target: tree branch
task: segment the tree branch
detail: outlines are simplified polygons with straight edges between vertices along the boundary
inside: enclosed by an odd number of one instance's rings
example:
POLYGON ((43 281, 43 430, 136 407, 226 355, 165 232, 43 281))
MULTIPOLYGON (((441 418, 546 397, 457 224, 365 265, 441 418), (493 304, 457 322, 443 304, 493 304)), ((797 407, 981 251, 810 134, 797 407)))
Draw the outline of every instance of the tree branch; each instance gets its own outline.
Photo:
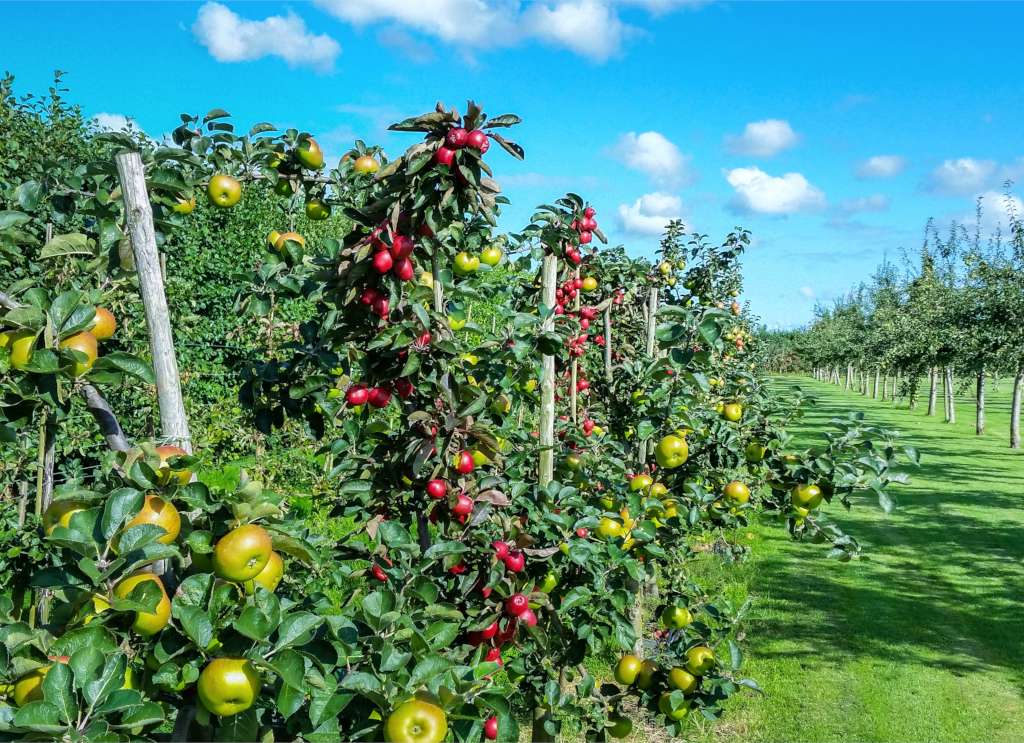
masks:
POLYGON ((91 384, 83 384, 80 389, 86 401, 88 410, 96 421, 110 449, 114 451, 123 452, 129 451, 131 447, 114 413, 100 391, 91 384))

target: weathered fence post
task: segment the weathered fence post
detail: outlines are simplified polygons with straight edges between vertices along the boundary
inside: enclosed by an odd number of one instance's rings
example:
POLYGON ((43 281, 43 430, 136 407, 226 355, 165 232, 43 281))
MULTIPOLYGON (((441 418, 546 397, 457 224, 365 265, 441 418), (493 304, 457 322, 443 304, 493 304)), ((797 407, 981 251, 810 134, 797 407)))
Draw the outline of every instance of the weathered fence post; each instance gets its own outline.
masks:
POLYGON ((612 345, 611 322, 611 303, 605 308, 604 315, 604 337, 605 341, 604 354, 604 369, 606 381, 609 385, 613 382, 612 361, 612 345))
MULTIPOLYGON (((554 464, 555 375, 555 359, 553 355, 544 355, 542 359, 541 402, 539 421, 539 438, 541 449, 539 460, 538 480, 541 487, 545 487, 553 480, 554 464)), ((557 267, 557 258, 553 253, 544 256, 542 267, 542 303, 551 313, 543 320, 542 331, 553 331, 555 318, 553 311, 556 303, 557 267)))
POLYGON ((976 435, 983 435, 985 428, 985 376, 984 367, 977 372, 976 381, 976 435))
POLYGON ((155 374, 161 424, 162 438, 192 454, 192 442, 182 396, 168 308, 162 275, 151 206, 148 196, 143 163, 139 152, 123 152, 114 157, 123 192, 126 222, 134 256, 149 334, 153 369, 155 374))
POLYGON ((938 373, 936 367, 929 367, 929 396, 926 416, 931 416, 935 415, 937 396, 937 383, 938 373))
POLYGON ((1014 379, 1011 403, 1010 424, 1010 447, 1014 449, 1020 448, 1020 414, 1022 385, 1024 385, 1024 367, 1017 369, 1014 379))
MULTIPOLYGON (((655 347, 656 316, 658 305, 658 291, 657 287, 652 287, 649 291, 645 309, 646 331, 646 352, 648 357, 654 359, 655 347)), ((648 443, 646 440, 639 443, 638 462, 641 468, 645 465, 648 453, 648 443)))

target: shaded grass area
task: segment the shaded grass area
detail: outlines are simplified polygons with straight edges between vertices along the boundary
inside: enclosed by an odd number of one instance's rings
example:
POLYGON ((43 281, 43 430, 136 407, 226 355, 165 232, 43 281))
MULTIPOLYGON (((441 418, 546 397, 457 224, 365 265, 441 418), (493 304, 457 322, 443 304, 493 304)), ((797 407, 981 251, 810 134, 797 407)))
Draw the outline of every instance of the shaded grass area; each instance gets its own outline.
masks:
POLYGON ((850 512, 829 506, 829 515, 862 543, 868 558, 848 565, 827 560, 818 545, 793 543, 776 524, 753 527, 754 558, 735 575, 733 590, 747 590, 757 602, 746 627, 747 674, 757 678, 767 693, 764 697, 746 695, 733 703, 723 723, 702 733, 705 739, 772 741, 1013 741, 1024 740, 1024 456, 1008 448, 1009 387, 989 394, 989 431, 980 438, 973 434, 973 407, 959 400, 957 425, 946 424, 938 417, 877 401, 805 378, 786 377, 775 381, 782 388, 799 385, 818 398, 795 432, 801 447, 819 441, 831 418, 862 409, 872 422, 900 430, 905 441, 922 451, 922 467, 910 470, 911 484, 894 489, 900 509, 887 517, 867 496, 850 512))

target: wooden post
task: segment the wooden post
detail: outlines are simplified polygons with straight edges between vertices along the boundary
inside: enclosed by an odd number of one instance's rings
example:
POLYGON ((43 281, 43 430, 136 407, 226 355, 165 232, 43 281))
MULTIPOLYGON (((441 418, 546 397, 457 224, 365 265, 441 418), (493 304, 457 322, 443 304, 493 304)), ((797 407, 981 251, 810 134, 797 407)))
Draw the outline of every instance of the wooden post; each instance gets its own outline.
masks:
MULTIPOLYGON (((555 379, 555 358, 551 355, 543 355, 542 360, 541 397, 539 420, 539 439, 541 448, 538 467, 538 482, 543 489, 553 480, 554 464, 555 379)), ((551 312, 542 322, 542 331, 553 330, 555 317, 553 310, 556 304, 557 274, 558 270, 557 257, 553 254, 544 255, 541 271, 542 289, 541 303, 551 312)), ((531 740, 539 742, 553 741, 554 737, 546 731, 544 726, 551 717, 550 711, 538 699, 534 702, 531 740)))
POLYGON ((150 339, 152 363, 155 374, 163 440, 179 446, 187 452, 192 454, 192 443, 183 401, 170 321, 156 241, 152 210, 148 197, 144 167, 141 157, 138 152, 124 152, 116 155, 115 160, 123 192, 127 225, 134 256, 150 339))
POLYGON ((985 428, 985 376, 984 367, 976 373, 976 435, 983 435, 985 428))
MULTIPOLYGON (((538 480, 541 487, 545 487, 553 480, 554 464, 555 377, 555 358, 551 355, 544 355, 542 359, 541 400, 539 423, 539 438, 541 449, 539 461, 538 480)), ((557 257, 551 253, 544 257, 542 267, 542 304, 552 312, 543 320, 542 331, 553 330, 555 317, 553 310, 556 304, 557 266, 557 257)))
POLYGON ((956 420, 955 402, 954 387, 955 383, 953 367, 948 365, 945 369, 945 387, 947 411, 946 420, 948 423, 955 424, 956 420))
POLYGON ((647 318, 646 352, 648 356, 653 359, 655 354, 656 342, 656 317, 659 300, 657 287, 652 287, 649 292, 647 318))
MULTIPOLYGON (((657 287, 652 287, 649 291, 648 298, 645 308, 646 332, 646 353, 649 358, 653 359, 655 354, 656 328, 656 316, 658 305, 658 291, 657 287)), ((641 468, 645 465, 648 454, 647 440, 639 442, 638 453, 638 463, 641 468)))
POLYGON ((604 315, 604 336, 605 340, 604 357, 604 368, 606 381, 609 385, 613 382, 612 361, 612 346, 611 323, 611 303, 605 308, 604 315))
POLYGON ((1021 396, 1022 384, 1024 384, 1024 367, 1019 367, 1014 378, 1013 388, 1011 402, 1010 425, 1010 447, 1014 449, 1020 449, 1020 418, 1021 396))
POLYGON ((937 396, 937 383, 938 373, 936 367, 930 367, 929 372, 929 394, 927 411, 926 415, 931 416, 935 415, 937 396))

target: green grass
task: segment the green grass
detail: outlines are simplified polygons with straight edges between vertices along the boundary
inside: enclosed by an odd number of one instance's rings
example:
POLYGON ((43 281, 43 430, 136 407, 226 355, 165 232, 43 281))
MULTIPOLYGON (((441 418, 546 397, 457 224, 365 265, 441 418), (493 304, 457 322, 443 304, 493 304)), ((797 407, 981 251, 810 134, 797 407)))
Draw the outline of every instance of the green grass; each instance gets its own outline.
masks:
POLYGON ((746 674, 758 679, 766 696, 744 695, 732 704, 724 720, 703 732, 703 738, 725 741, 1024 741, 1024 453, 1008 449, 1009 386, 989 392, 987 434, 975 437, 973 405, 959 399, 956 425, 943 424, 941 395, 936 417, 865 397, 805 378, 785 377, 775 383, 786 388, 798 384, 818 399, 796 430, 800 446, 817 443, 831 418, 862 409, 872 422, 896 429, 923 454, 920 468, 910 468, 911 484, 893 488, 900 508, 888 517, 865 495, 850 513, 829 506, 829 515, 862 543, 867 559, 845 564, 826 559, 820 545, 793 543, 777 524, 752 527, 753 557, 734 576, 733 590, 747 591, 756 602, 746 625, 746 674))

